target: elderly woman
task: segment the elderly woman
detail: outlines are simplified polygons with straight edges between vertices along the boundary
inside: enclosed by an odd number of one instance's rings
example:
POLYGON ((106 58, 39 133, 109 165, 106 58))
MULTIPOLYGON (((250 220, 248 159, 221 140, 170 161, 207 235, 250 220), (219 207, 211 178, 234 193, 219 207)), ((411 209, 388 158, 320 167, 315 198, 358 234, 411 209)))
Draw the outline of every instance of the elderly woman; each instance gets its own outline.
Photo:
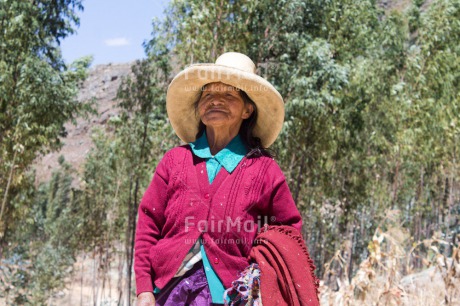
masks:
POLYGON ((135 265, 138 305, 201 305, 224 304, 223 293, 248 265, 248 256, 255 237, 263 224, 288 225, 300 230, 302 221, 292 197, 282 171, 266 149, 274 142, 280 131, 284 120, 284 103, 278 91, 266 80, 255 74, 255 65, 246 55, 231 52, 221 55, 214 64, 199 64, 190 66, 178 74, 169 85, 167 96, 167 109, 169 118, 176 133, 186 144, 168 151, 157 166, 154 176, 140 203, 135 245, 135 265))

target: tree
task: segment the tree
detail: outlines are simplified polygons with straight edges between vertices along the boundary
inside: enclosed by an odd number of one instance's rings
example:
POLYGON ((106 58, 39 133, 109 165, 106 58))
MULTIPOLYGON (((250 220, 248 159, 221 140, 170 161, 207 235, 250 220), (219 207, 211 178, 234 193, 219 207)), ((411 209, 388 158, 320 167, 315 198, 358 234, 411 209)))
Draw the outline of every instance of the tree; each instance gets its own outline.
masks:
POLYGON ((29 207, 18 207, 20 194, 27 181, 24 177, 32 162, 38 154, 58 149, 61 145, 59 137, 66 134, 63 124, 90 110, 89 106, 76 100, 79 87, 86 75, 86 69, 89 65, 91 58, 83 58, 68 66, 64 65, 59 49, 59 42, 73 31, 73 27, 79 24, 75 11, 83 9, 80 0, 67 0, 63 1, 49 0, 6 0, 0 2, 0 152, 0 194, 1 198, 0 219, 0 247, 4 244, 8 230, 21 218, 29 213, 29 207))

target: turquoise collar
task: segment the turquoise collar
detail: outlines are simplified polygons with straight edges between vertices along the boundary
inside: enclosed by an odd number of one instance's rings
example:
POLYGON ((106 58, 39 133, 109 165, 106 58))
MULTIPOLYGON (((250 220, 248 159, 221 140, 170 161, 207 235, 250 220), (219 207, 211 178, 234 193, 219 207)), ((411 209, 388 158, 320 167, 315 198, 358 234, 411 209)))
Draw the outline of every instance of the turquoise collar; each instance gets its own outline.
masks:
POLYGON ((196 140, 196 141, 189 144, 194 154, 199 157, 204 159, 215 158, 230 174, 235 169, 238 164, 247 153, 247 149, 242 140, 239 134, 231 140, 229 144, 225 148, 220 151, 214 156, 212 156, 206 136, 206 132, 204 132, 201 137, 196 140))

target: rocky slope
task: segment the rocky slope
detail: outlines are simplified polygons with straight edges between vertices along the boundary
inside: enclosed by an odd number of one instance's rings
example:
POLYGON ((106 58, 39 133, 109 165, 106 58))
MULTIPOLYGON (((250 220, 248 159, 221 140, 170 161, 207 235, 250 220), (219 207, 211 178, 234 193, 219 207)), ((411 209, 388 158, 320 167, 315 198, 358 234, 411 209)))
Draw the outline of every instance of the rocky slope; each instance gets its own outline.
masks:
POLYGON ((81 167, 86 156, 92 147, 91 132, 94 127, 104 127, 108 119, 118 113, 116 95, 122 79, 131 73, 131 65, 134 63, 125 63, 121 64, 114 64, 100 65, 96 66, 90 70, 89 76, 83 85, 78 98, 79 101, 86 101, 94 98, 98 114, 87 119, 77 118, 77 126, 70 123, 64 124, 68 135, 60 140, 65 144, 60 151, 50 153, 37 159, 34 166, 36 170, 36 184, 49 180, 51 176, 52 171, 58 167, 58 159, 60 155, 64 156, 66 161, 70 163, 76 170, 81 171, 81 167))

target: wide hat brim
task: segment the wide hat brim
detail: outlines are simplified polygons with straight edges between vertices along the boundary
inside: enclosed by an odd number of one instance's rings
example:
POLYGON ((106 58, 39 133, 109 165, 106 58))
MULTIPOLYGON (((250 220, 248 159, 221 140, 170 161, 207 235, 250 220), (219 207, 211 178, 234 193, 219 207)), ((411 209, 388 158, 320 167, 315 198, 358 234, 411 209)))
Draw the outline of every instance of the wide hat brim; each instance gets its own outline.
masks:
POLYGON ((263 147, 267 148, 275 141, 281 130, 284 119, 284 102, 279 92, 267 81, 256 74, 231 67, 215 64, 195 64, 181 71, 172 81, 168 88, 166 100, 166 106, 169 119, 175 132, 182 141, 189 143, 195 141, 200 119, 198 114, 195 110, 194 104, 198 98, 202 88, 204 85, 215 82, 221 82, 235 87, 245 91, 257 107, 258 115, 257 121, 253 131, 254 136, 259 137, 263 147))

